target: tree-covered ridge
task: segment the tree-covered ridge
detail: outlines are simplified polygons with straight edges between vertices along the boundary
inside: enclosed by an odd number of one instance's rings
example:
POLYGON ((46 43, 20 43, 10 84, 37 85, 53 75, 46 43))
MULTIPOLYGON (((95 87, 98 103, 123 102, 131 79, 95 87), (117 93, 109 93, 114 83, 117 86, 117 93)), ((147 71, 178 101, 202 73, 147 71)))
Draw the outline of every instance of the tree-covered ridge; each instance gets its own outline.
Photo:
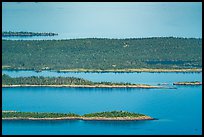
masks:
POLYGON ((68 77, 47 77, 39 76, 23 77, 19 77, 13 78, 5 74, 3 74, 2 77, 2 85, 144 85, 148 86, 150 85, 142 84, 136 84, 126 83, 120 82, 122 83, 108 82, 93 82, 88 80, 82 79, 84 78, 68 77))
POLYGON ((2 112, 2 118, 11 118, 16 117, 16 118, 20 117, 25 118, 53 118, 68 117, 80 117, 80 115, 72 113, 54 113, 38 112, 2 112))
POLYGON ((13 78, 5 74, 3 74, 2 77, 2 84, 5 85, 75 85, 86 84, 84 85, 89 84, 95 84, 92 82, 81 78, 69 77, 44 77, 40 76, 40 77, 35 76, 27 77, 19 77, 13 78))
POLYGON ((123 111, 112 111, 108 112, 99 112, 87 114, 82 115, 85 117, 108 117, 106 118, 112 117, 110 118, 115 117, 135 117, 146 116, 144 114, 134 113, 123 111))
POLYGON ((4 37, 15 36, 50 36, 59 35, 57 33, 45 32, 25 32, 21 31, 19 32, 5 31, 6 32, 2 32, 2 36, 4 37))
POLYGON ((125 111, 112 111, 91 113, 82 115, 80 115, 72 113, 59 113, 43 112, 25 112, 9 111, 3 111, 2 114, 2 118, 52 118, 69 117, 79 117, 83 118, 96 117, 112 118, 123 117, 130 117, 135 118, 143 116, 147 116, 143 114, 129 112, 125 111))
POLYGON ((160 37, 153 38, 143 38, 121 39, 92 38, 81 39, 59 40, 34 40, 28 41, 20 40, 16 41, 8 40, 2 40, 2 66, 8 66, 3 68, 12 69, 30 69, 35 70, 50 69, 54 70, 71 69, 97 69, 101 70, 116 69, 129 69, 146 68, 155 69, 153 68, 162 69, 168 69, 191 68, 202 68, 202 39, 190 38, 161 37, 160 37))

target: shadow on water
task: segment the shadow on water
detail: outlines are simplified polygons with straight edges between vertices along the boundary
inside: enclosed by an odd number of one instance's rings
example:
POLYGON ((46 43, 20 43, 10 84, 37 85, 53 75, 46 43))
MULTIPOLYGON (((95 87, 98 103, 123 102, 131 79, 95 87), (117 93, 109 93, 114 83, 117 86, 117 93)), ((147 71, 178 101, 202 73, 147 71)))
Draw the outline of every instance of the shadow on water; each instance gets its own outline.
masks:
MULTIPOLYGON (((33 92, 34 89, 36 93, 37 91, 42 92, 42 90, 45 91, 53 92, 61 90, 59 91, 62 92, 77 92, 75 91, 80 92, 95 92, 93 93, 98 92, 133 92, 138 91, 147 90, 147 89, 139 88, 90 88, 76 87, 78 88, 72 87, 14 87, 16 88, 10 87, 3 87, 2 89, 15 91, 28 92, 33 92)), ((150 89, 148 89, 148 90, 152 90, 150 89)))
POLYGON ((110 120, 112 121, 106 120, 75 120, 77 119, 69 120, 2 120, 2 123, 4 123, 4 122, 8 124, 63 124, 68 123, 66 124, 71 124, 79 122, 82 122, 86 124, 95 125, 116 125, 118 126, 123 125, 121 126, 128 125, 135 125, 135 124, 139 125, 147 123, 152 121, 159 120, 156 118, 153 120, 136 120, 132 121, 126 120, 125 121, 121 120, 120 121, 116 120, 110 120))
POLYGON ((119 126, 130 126, 135 125, 133 126, 137 125, 141 125, 146 124, 152 121, 153 120, 149 120, 135 121, 115 121, 117 120, 113 121, 104 121, 100 120, 102 121, 98 120, 89 120, 85 121, 81 121, 84 122, 87 124, 92 125, 102 125, 106 126, 104 125, 119 126))
POLYGON ((38 124, 43 125, 44 123, 44 125, 48 124, 49 126, 49 124, 53 125, 66 124, 73 124, 78 122, 81 120, 2 120, 2 123, 4 123, 4 122, 8 124, 20 124, 18 125, 25 124, 34 125, 38 124))
POLYGON ((70 88, 74 90, 75 89, 75 90, 79 90, 83 92, 83 91, 87 91, 102 92, 121 92, 119 91, 123 92, 126 91, 131 92, 136 90, 140 91, 143 89, 141 88, 136 88, 138 89, 135 88, 70 88))

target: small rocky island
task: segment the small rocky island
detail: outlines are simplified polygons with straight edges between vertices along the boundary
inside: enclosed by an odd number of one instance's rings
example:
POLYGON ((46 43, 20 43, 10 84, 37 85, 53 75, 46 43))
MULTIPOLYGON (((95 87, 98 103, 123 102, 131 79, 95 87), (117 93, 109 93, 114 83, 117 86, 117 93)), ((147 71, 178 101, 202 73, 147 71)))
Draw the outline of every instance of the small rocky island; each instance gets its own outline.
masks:
POLYGON ((202 85, 202 82, 196 81, 193 81, 189 82, 174 82, 173 85, 202 85))
POLYGON ((103 112, 99 112, 81 115, 76 114, 72 113, 54 113, 36 112, 26 112, 8 111, 2 111, 2 120, 126 120, 124 121, 129 120, 154 120, 154 118, 152 118, 149 116, 143 114, 127 112, 128 111, 117 111, 103 112))
POLYGON ((2 37, 10 37, 17 36, 19 37, 24 36, 22 37, 27 36, 52 36, 59 35, 57 33, 45 32, 25 32, 21 31, 19 32, 5 31, 7 32, 2 32, 2 37))
POLYGON ((144 84, 139 84, 123 83, 105 82, 93 82, 82 78, 70 77, 44 77, 40 76, 40 77, 35 76, 27 77, 19 77, 13 78, 5 74, 3 74, 2 77, 2 87, 73 87, 92 88, 167 88, 169 87, 157 86, 150 85, 144 84))

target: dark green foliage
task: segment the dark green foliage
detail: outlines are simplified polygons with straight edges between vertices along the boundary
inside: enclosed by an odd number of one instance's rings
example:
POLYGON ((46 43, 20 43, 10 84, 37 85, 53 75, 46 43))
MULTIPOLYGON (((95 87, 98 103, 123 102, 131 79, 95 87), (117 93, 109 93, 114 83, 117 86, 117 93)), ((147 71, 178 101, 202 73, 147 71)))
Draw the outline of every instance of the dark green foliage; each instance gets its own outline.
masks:
POLYGON ((82 84, 86 85, 89 84, 89 85, 94 83, 92 82, 81 78, 69 77, 44 77, 40 76, 40 77, 35 76, 27 77, 22 77, 12 78, 7 75, 3 74, 5 75, 2 75, 2 84, 5 85, 26 85, 24 84, 31 85, 78 85, 82 84))
MULTIPOLYGON (((137 85, 139 84, 124 83, 104 82, 93 82, 88 80, 82 79, 84 78, 68 77, 44 77, 40 76, 40 77, 35 76, 27 77, 19 77, 13 78, 5 74, 3 74, 2 77, 2 84, 5 85, 137 85)), ((143 85, 145 85, 144 83, 143 85)))
POLYGON ((44 113, 40 112, 2 112, 2 118, 11 118, 16 117, 31 118, 52 118, 67 117, 79 117, 80 115, 72 113, 66 113, 68 114, 60 113, 46 113, 42 112, 44 113))
POLYGON ((47 112, 49 113, 43 112, 13 112, 15 111, 5 112, 3 110, 2 114, 2 118, 15 118, 13 117, 20 118, 52 118, 69 117, 104 117, 108 118, 119 117, 136 117, 145 116, 147 115, 137 113, 133 113, 124 111, 117 111, 105 112, 101 112, 86 114, 82 116, 78 115, 79 114, 69 113, 51 113, 47 112))
POLYGON ((83 39, 57 40, 36 40, 26 41, 20 40, 16 41, 8 40, 2 40, 2 66, 10 66, 10 69, 30 69, 34 70, 51 69, 57 70, 64 69, 73 69, 77 68, 90 69, 99 69, 103 70, 110 69, 120 69, 143 68, 148 68, 152 69, 157 68, 169 69, 188 68, 202 68, 202 39, 190 38, 161 37, 160 37, 156 37, 152 38, 144 38, 122 39, 91 38, 83 39))
POLYGON ((146 116, 143 114, 134 113, 123 111, 113 111, 109 112, 101 112, 86 114, 82 116, 86 117, 133 117, 146 116))

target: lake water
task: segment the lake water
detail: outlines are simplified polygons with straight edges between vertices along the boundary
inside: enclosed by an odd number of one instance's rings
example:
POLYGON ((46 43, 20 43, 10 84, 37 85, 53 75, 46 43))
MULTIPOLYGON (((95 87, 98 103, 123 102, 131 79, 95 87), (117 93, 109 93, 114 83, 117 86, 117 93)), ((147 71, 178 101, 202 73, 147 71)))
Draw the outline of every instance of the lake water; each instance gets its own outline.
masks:
POLYGON ((136 83, 147 84, 156 85, 160 83, 167 83, 172 84, 173 82, 186 81, 201 81, 202 79, 202 73, 156 73, 145 72, 139 73, 99 73, 77 72, 79 73, 73 72, 66 73, 64 72, 48 71, 37 72, 33 71, 17 71, 3 70, 2 73, 5 74, 6 74, 12 77, 24 77, 33 76, 56 77, 60 76, 65 77, 77 77, 82 78, 96 82, 106 81, 115 82, 125 82, 136 83))
MULTIPOLYGON (((147 134, 151 135, 160 134, 185 134, 202 135, 202 86, 176 86, 178 89, 133 89, 119 88, 121 89, 112 88, 108 89, 104 88, 42 88, 38 87, 34 88, 2 88, 2 110, 9 110, 38 112, 71 112, 81 114, 104 111, 121 110, 142 113, 158 119, 150 121, 83 121, 79 120, 63 121, 2 121, 2 135, 15 134, 52 134, 101 134, 99 135, 113 134, 140 135, 147 134)), ((201 3, 195 4, 191 3, 185 4, 181 3, 178 5, 166 3, 102 3, 30 3, 11 2, 7 3, 2 3, 2 31, 9 31, 53 32, 59 33, 59 36, 47 37, 9 37, 3 39, 17 40, 21 39, 26 40, 68 39, 79 38, 134 38, 162 36, 189 37, 202 37, 202 12, 202 7, 201 3), (150 25, 148 20, 152 20, 150 25)), ((162 83, 167 83, 171 84, 178 81, 202 81, 202 73, 60 73, 49 71, 38 72, 30 71, 2 71, 2 73, 7 74, 13 77, 26 76, 74 76, 98 82, 103 81, 141 83, 155 85, 162 83)))
MULTIPOLYGON (((159 120, 143 121, 85 121, 77 120, 65 121, 67 120, 59 121, 2 121, 2 132, 4 135, 9 134, 100 134, 104 135, 109 134, 134 134, 141 135, 146 134, 150 135, 155 134, 195 134, 202 134, 202 86, 176 86, 178 89, 133 89, 119 88, 121 89, 112 88, 108 89, 104 88, 44 88, 40 87, 30 88, 2 88, 2 110, 10 110, 36 112, 60 112, 64 113, 71 112, 81 114, 104 111, 121 110, 142 113, 158 119, 159 120)), ((31 71, 1 71, 5 74, 7 74, 13 77, 20 76, 42 75, 43 76, 71 76, 80 77, 95 81, 112 81, 116 82, 120 81, 124 82, 141 83, 149 83, 153 84, 166 82, 169 83, 177 81, 193 81, 195 80, 202 81, 202 73, 60 73, 47 71, 39 72, 39 73, 31 71)))

